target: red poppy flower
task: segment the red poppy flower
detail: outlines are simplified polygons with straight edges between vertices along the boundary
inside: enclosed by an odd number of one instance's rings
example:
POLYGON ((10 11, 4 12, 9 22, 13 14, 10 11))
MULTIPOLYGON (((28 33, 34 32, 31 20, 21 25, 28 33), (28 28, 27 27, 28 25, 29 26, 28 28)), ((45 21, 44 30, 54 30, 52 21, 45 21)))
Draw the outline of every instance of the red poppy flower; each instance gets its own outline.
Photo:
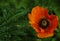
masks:
POLYGON ((58 17, 57 16, 53 14, 49 15, 48 12, 49 11, 45 8, 43 8, 41 7, 37 6, 33 8, 31 12, 31 13, 28 14, 29 22, 31 25, 34 30, 35 28, 36 34, 37 32, 37 37, 41 38, 45 38, 50 37, 54 35, 54 31, 56 28, 58 24, 58 17))

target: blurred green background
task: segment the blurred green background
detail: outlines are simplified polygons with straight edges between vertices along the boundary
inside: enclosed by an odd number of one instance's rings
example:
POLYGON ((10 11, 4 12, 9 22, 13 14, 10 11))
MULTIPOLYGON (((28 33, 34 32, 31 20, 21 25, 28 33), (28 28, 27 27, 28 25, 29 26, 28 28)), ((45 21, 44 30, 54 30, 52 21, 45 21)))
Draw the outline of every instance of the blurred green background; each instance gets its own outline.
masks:
POLYGON ((32 8, 36 6, 40 6, 45 8, 52 9, 54 10, 56 14, 59 18, 60 20, 60 0, 0 0, 0 41, 60 41, 60 25, 58 25, 58 26, 54 33, 56 34, 52 37, 41 39, 39 39, 38 36, 37 38, 35 34, 36 34, 35 30, 30 26, 29 21, 27 16, 29 12, 30 13, 32 8))

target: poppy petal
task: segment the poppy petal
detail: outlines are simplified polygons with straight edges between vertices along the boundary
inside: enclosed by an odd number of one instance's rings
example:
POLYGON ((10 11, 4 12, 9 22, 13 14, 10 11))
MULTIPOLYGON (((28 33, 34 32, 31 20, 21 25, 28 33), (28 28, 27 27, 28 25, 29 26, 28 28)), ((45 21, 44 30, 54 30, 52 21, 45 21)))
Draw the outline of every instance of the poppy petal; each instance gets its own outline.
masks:
POLYGON ((46 33, 37 33, 37 37, 41 38, 45 38, 53 36, 55 34, 53 32, 49 33, 45 32, 46 33))
POLYGON ((51 15, 50 21, 51 21, 50 27, 49 27, 45 30, 53 32, 56 28, 58 24, 58 17, 54 15, 51 15))
POLYGON ((40 18, 44 18, 45 17, 45 13, 47 13, 48 11, 48 10, 38 6, 37 6, 33 8, 31 13, 35 20, 37 19, 38 22, 40 19, 40 18), (45 11, 46 11, 47 12, 45 12, 45 11))

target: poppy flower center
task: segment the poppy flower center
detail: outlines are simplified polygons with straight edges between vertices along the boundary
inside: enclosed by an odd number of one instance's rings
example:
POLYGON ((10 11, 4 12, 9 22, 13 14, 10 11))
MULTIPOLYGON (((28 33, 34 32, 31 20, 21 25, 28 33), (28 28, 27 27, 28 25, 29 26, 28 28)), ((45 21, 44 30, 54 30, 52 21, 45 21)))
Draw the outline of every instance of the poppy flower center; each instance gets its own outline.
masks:
POLYGON ((46 26, 47 25, 47 21, 43 20, 42 23, 43 26, 46 26))
POLYGON ((38 24, 39 26, 40 27, 44 29, 46 29, 49 25, 50 24, 48 20, 46 19, 41 19, 38 24))

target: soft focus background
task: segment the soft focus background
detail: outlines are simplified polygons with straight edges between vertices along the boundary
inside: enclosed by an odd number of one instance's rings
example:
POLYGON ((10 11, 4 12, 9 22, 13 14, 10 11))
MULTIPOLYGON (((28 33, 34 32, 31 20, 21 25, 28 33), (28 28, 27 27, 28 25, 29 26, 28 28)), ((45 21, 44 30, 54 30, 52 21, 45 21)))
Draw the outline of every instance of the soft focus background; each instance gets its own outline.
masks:
POLYGON ((37 38, 35 34, 36 34, 35 30, 30 26, 29 21, 27 16, 29 12, 30 13, 32 8, 36 6, 40 6, 45 8, 52 9, 54 10, 56 14, 59 18, 60 20, 60 0, 0 0, 0 41, 60 41, 60 28, 58 24, 58 26, 54 33, 56 34, 52 37, 41 39, 39 39, 38 36, 37 38))

